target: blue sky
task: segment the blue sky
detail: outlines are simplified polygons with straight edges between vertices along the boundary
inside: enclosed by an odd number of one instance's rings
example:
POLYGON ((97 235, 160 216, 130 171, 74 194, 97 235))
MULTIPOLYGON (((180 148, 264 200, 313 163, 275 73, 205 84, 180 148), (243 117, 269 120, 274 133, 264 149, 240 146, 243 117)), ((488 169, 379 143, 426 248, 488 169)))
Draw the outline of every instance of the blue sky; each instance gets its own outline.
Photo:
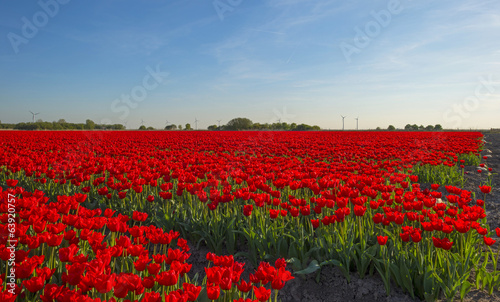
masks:
POLYGON ((31 121, 30 111, 40 112, 39 118, 50 122, 62 118, 72 122, 83 122, 88 118, 100 123, 126 123, 128 128, 137 128, 143 119, 145 125, 160 128, 167 122, 184 125, 198 119, 198 129, 221 121, 222 125, 234 117, 247 117, 261 123, 281 121, 314 124, 326 129, 342 128, 341 114, 346 116, 346 129, 354 129, 359 115, 359 129, 415 124, 440 124, 448 128, 500 128, 500 1, 417 1, 403 0, 373 1, 240 0, 166 1, 154 0, 132 1, 103 0, 99 1, 42 0, 38 1, 5 1, 0 12, 0 105, 0 121, 5 122, 31 121))

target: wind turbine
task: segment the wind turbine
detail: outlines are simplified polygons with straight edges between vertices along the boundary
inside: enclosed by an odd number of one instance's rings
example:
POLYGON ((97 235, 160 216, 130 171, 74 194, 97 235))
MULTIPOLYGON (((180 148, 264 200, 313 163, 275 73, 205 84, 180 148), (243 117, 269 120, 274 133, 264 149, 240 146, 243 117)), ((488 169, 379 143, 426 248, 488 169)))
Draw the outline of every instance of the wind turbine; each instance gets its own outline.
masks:
POLYGON ((35 116, 39 114, 40 113, 33 113, 32 111, 28 111, 33 115, 33 123, 35 123, 35 116))
POLYGON ((342 120, 343 125, 342 130, 344 130, 344 120, 346 117, 347 116, 342 116, 341 114, 342 120))
POLYGON ((221 120, 217 120, 218 122, 218 128, 220 131, 220 124, 221 120))
POLYGON ((356 119, 355 117, 356 123, 356 130, 358 130, 358 125, 359 115, 356 119))
POLYGON ((167 120, 166 119, 165 128, 163 129, 168 130, 172 130, 170 126, 170 128, 166 128, 170 125, 171 125, 169 121, 167 120))
POLYGON ((141 119, 141 126, 144 126, 144 121, 145 120, 141 119))
POLYGON ((127 125, 128 121, 125 121, 124 125, 125 127, 125 129, 127 129, 127 125))
POLYGON ((197 130, 197 125, 198 121, 196 117, 195 119, 195 130, 197 130))

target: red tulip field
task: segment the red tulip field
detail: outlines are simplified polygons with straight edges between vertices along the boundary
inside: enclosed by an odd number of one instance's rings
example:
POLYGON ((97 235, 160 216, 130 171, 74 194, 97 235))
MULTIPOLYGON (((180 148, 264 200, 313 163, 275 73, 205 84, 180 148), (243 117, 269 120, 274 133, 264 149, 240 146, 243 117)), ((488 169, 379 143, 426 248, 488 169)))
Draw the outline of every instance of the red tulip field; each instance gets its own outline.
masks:
POLYGON ((337 267, 349 283, 355 273, 360 279, 377 274, 382 279, 388 295, 397 287, 412 297, 428 301, 462 299, 474 288, 491 293, 500 287, 500 273, 497 268, 498 252, 494 238, 500 235, 500 228, 490 228, 485 206, 490 196, 493 179, 485 174, 477 195, 464 189, 465 175, 464 166, 480 166, 488 173, 488 158, 480 154, 484 146, 480 132, 382 132, 162 131, 0 131, 0 138, 0 301, 121 301, 280 301, 280 292, 290 280, 313 276, 320 281, 320 272, 328 266, 337 267), (199 247, 208 247, 207 265, 201 273, 191 273, 190 251, 199 247), (238 259, 246 259, 253 269, 247 267, 238 259))

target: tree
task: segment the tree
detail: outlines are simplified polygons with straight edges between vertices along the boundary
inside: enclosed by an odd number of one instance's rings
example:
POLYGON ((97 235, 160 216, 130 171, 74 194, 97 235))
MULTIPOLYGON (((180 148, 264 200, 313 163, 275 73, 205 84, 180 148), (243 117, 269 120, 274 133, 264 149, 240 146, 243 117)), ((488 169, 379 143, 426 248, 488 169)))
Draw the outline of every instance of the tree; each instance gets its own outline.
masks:
POLYGON ((180 130, 182 130, 182 125, 180 123, 178 126, 179 131, 180 130))
MULTIPOLYGON (((405 126, 405 130, 412 131, 417 131, 419 128, 420 127, 415 124, 412 125, 408 124, 405 126)), ((423 125, 422 128, 423 130, 423 125)))
POLYGON ((155 130, 155 128, 151 126, 147 127, 147 130, 155 130))
POLYGON ((65 119, 60 119, 56 122, 62 124, 66 124, 67 122, 66 123, 65 119))
POLYGON ((110 125, 111 129, 116 130, 124 130, 125 128, 125 126, 121 124, 112 124, 114 125, 110 125))
POLYGON ((379 131, 381 130, 381 127, 377 127, 376 130, 379 131))
POLYGON ((173 124, 169 125, 165 126, 165 128, 163 129, 168 130, 174 130, 178 127, 176 125, 173 124))
POLYGON ((433 131, 434 130, 434 126, 430 125, 429 124, 426 128, 425 126, 425 130, 428 131, 433 131))
POLYGON ((250 119, 246 118, 234 118, 228 122, 226 126, 227 126, 228 130, 247 130, 252 128, 253 123, 250 119))
POLYGON ((146 126, 142 125, 139 127, 139 130, 146 130, 147 129, 146 126))
POLYGON ((54 121, 53 120, 52 125, 53 130, 62 130, 63 128, 60 123, 58 123, 54 121))
POLYGON ((298 125, 297 126, 295 129, 295 130, 300 131, 305 131, 310 130, 313 128, 310 125, 304 124, 303 123, 298 125))
POLYGON ((92 120, 88 119, 86 120, 85 129, 92 130, 95 128, 95 124, 92 120))
POLYGON ((191 130, 192 129, 190 124, 188 122, 185 126, 185 130, 191 130))
POLYGON ((284 130, 290 130, 291 128, 289 124, 285 122, 283 122, 282 124, 281 122, 281 126, 280 128, 284 130))
POLYGON ((207 129, 211 131, 217 130, 218 126, 217 128, 217 125, 209 125, 207 129))
POLYGON ((434 127, 434 130, 439 131, 443 130, 442 126, 440 124, 436 124, 434 127))
POLYGON ((396 130, 395 129, 395 128, 393 125, 389 125, 387 129, 387 130, 392 131, 396 130))

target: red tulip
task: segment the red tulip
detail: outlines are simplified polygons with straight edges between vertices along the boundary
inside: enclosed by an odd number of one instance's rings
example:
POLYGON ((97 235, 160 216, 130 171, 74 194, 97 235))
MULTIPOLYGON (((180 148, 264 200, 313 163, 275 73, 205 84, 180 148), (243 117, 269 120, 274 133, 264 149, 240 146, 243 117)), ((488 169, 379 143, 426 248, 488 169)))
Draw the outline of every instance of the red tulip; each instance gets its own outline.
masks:
POLYGON ((493 245, 493 244, 497 241, 489 237, 483 236, 483 240, 485 244, 489 246, 493 245))
POLYGON ((479 186, 480 189, 482 193, 487 194, 491 192, 491 186, 483 185, 484 186, 479 186))
POLYGON ((202 289, 202 287, 200 286, 196 286, 192 284, 187 283, 183 283, 183 289, 184 291, 187 295, 187 300, 190 301, 196 301, 202 289))
POLYGON ((7 302, 15 302, 17 297, 17 295, 10 292, 6 290, 7 291, 0 291, 0 301, 7 302))
POLYGON ((163 272, 157 275, 156 280, 157 283, 164 286, 171 286, 176 284, 178 280, 178 274, 174 271, 165 271, 167 272, 163 272))
POLYGON ((419 231, 415 231, 411 234, 411 238, 414 243, 417 243, 421 241, 422 239, 421 232, 419 231))
POLYGON ((96 276, 94 281, 95 287, 99 293, 103 294, 107 293, 111 291, 115 284, 115 274, 107 275, 102 274, 104 275, 100 275, 96 276))
POLYGON ((388 236, 377 236, 377 240, 379 245, 386 245, 386 244, 388 240, 388 236))
POLYGON ((254 286, 253 289, 254 294, 258 301, 266 301, 270 298, 271 292, 271 290, 266 288, 262 286, 257 288, 257 287, 254 286))
MULTIPOLYGON (((42 295, 40 295, 40 299, 44 302, 51 302, 55 300, 61 293, 63 289, 63 286, 60 286, 60 287, 55 284, 46 284, 42 295)), ((0 299, 1 301, 5 301, 7 300, 0 299)))
POLYGON ((64 247, 59 249, 59 258, 61 262, 71 262, 73 261, 73 257, 75 256, 79 249, 79 248, 76 244, 72 244, 68 247, 64 247))
POLYGON ((357 205, 355 205, 354 208, 354 214, 357 216, 362 216, 364 215, 366 211, 366 207, 357 205))
POLYGON ((250 282, 247 283, 246 281, 242 280, 237 285, 238 290, 244 293, 245 293, 249 292, 252 288, 252 283, 250 282))
POLYGON ((6 182, 9 187, 14 187, 18 184, 18 180, 14 179, 7 179, 6 182))
POLYGON ((39 277, 32 277, 31 279, 23 281, 23 285, 25 286, 27 290, 33 293, 38 291, 44 288, 44 282, 43 278, 39 277))
POLYGON ((245 205, 243 209, 243 214, 246 216, 250 216, 252 212, 253 208, 253 205, 245 205))
POLYGON ((210 300, 215 300, 219 298, 220 292, 220 287, 216 285, 210 285, 212 286, 207 285, 207 295, 210 300))
POLYGON ((143 298, 142 301, 145 302, 161 302, 161 294, 157 292, 147 292, 149 293, 145 293, 143 298))
POLYGON ((313 227, 315 229, 319 227, 319 219, 312 219, 310 220, 313 227))

